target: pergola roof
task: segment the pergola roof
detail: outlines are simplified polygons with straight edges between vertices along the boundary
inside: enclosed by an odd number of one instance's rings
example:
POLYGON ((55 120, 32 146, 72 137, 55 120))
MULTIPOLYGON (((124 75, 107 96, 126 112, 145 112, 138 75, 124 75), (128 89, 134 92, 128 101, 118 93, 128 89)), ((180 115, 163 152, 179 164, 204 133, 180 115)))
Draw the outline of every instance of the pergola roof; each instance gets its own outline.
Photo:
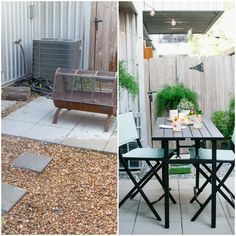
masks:
POLYGON ((181 11, 156 11, 154 16, 150 16, 150 11, 143 11, 143 21, 149 35, 150 34, 186 34, 190 28, 193 34, 202 34, 206 33, 221 15, 222 15, 223 11, 181 11), (172 27, 171 22, 173 18, 176 21, 176 25, 172 27))

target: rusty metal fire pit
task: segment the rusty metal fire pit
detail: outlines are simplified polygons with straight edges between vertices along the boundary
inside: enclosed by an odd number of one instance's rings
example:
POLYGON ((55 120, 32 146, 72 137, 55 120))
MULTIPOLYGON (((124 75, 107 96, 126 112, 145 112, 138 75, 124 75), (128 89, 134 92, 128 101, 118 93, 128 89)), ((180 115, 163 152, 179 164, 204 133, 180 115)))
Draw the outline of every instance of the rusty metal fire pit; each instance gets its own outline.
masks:
POLYGON ((60 112, 63 108, 68 109, 107 114, 107 117, 104 130, 107 131, 109 122, 112 116, 116 116, 117 104, 117 72, 107 72, 91 70, 83 70, 79 69, 75 70, 70 70, 62 68, 58 68, 55 73, 54 81, 54 85, 52 95, 54 105, 58 108, 54 114, 53 123, 56 124, 60 112))

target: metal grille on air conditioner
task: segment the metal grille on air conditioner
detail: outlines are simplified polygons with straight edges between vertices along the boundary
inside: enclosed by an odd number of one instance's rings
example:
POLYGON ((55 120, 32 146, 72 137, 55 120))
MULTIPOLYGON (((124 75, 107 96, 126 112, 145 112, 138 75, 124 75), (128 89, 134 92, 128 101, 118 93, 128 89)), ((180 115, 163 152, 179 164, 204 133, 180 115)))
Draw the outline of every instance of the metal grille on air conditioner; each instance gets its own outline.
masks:
POLYGON ((78 41, 58 39, 43 39, 39 40, 33 40, 33 77, 38 78, 42 77, 51 81, 53 81, 55 73, 58 67, 61 67, 69 69, 78 68, 80 67, 81 55, 81 42, 79 39, 78 41))

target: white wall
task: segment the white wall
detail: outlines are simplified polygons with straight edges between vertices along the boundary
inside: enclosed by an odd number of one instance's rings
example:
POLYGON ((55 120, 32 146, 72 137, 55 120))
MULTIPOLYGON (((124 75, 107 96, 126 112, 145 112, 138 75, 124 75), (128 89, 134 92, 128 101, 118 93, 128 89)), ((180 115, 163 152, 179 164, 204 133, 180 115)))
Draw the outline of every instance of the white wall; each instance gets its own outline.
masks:
MULTIPOLYGON (((136 59, 137 51, 137 26, 136 28, 137 22, 136 16, 133 12, 129 11, 120 11, 119 16, 119 60, 124 60, 128 68, 128 71, 136 78, 138 83, 138 76, 137 57, 136 59)), ((138 100, 136 97, 135 102, 131 97, 126 90, 121 89, 120 91, 119 108, 119 112, 122 113, 132 111, 137 114, 139 110, 138 105, 138 100)))
POLYGON ((32 39, 49 38, 60 38, 76 40, 81 39, 82 41, 82 66, 87 69, 88 65, 90 24, 90 16, 91 2, 29 2, 1 2, 1 55, 2 59, 1 72, 1 81, 3 86, 25 75, 22 57, 19 46, 15 45, 14 42, 20 38, 22 41, 22 45, 25 51, 27 62, 27 73, 31 75, 32 65, 32 39))
POLYGON ((120 11, 119 14, 120 23, 119 28, 119 60, 123 59, 127 62, 129 71, 136 76, 138 81, 139 87, 139 94, 134 103, 125 90, 120 92, 119 107, 119 112, 122 113, 129 111, 131 111, 135 114, 140 112, 141 118, 141 139, 143 146, 147 146, 147 119, 146 115, 145 98, 148 95, 144 93, 145 89, 144 70, 143 42, 143 10, 144 6, 142 1, 134 2, 133 3, 136 13, 132 12, 131 10, 125 11, 120 11))

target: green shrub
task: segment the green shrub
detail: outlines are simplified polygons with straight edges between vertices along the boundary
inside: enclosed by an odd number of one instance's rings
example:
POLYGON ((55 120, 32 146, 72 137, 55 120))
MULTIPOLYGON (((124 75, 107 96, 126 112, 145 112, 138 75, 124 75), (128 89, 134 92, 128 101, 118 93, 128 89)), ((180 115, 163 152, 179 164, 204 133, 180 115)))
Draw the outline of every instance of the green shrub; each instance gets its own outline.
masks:
POLYGON ((226 139, 229 139, 231 137, 233 130, 231 119, 230 115, 228 111, 216 111, 218 112, 214 112, 212 116, 212 120, 213 122, 221 133, 223 134, 226 139))
POLYGON ((226 140, 230 140, 232 136, 234 130, 235 122, 235 111, 234 102, 234 98, 231 98, 230 101, 229 107, 229 111, 218 111, 213 113, 212 116, 212 120, 213 122, 221 133, 222 133, 226 140))
POLYGON ((119 64, 119 83, 120 87, 127 90, 131 95, 134 98, 137 94, 139 90, 137 82, 135 80, 134 76, 129 73, 126 66, 124 61, 120 61, 119 64))
POLYGON ((179 84, 175 86, 171 86, 167 85, 162 89, 156 92, 156 104, 157 116, 161 116, 166 114, 168 110, 173 109, 177 109, 177 105, 180 103, 181 99, 185 99, 193 103, 193 104, 196 109, 198 108, 197 101, 198 97, 197 93, 187 88, 182 84, 179 84))
POLYGON ((229 111, 234 113, 235 111, 235 99, 233 96, 230 100, 229 109, 229 111))

